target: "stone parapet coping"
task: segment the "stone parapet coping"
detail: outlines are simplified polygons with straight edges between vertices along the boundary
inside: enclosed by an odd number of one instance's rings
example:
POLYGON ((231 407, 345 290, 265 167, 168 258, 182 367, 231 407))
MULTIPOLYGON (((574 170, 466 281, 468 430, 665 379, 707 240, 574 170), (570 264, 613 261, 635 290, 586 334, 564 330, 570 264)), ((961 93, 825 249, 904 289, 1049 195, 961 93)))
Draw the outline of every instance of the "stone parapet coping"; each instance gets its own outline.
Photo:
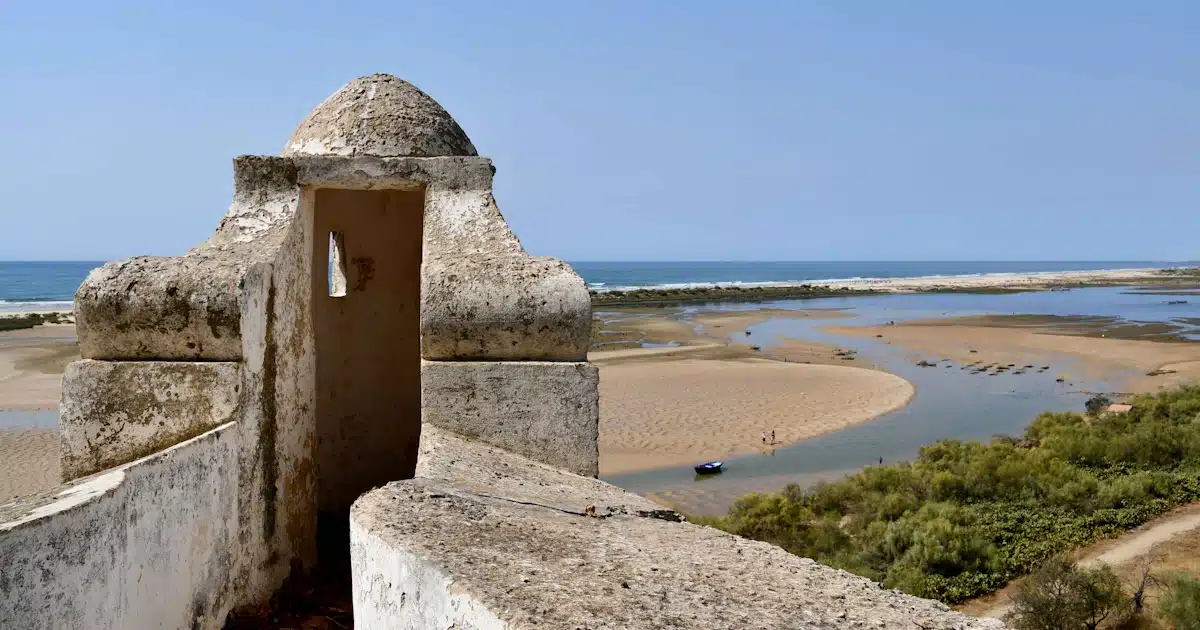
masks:
POLYGON ((538 628, 546 630, 589 628, 884 628, 1004 629, 996 619, 976 619, 952 611, 942 603, 888 590, 864 578, 792 555, 780 548, 680 521, 677 514, 605 483, 557 471, 491 447, 434 430, 427 438, 417 479, 393 483, 362 496, 351 510, 351 531, 356 627, 423 627, 538 628))

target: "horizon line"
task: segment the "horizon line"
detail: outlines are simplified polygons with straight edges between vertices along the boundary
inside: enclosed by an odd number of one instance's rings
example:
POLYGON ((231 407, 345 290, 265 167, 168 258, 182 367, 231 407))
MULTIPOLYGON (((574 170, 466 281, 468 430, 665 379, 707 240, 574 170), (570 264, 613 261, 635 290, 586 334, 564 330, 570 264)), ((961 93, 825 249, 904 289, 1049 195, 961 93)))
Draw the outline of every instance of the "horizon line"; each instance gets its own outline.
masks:
MULTIPOLYGON (((793 259, 657 259, 579 259, 557 258, 567 263, 622 263, 651 264, 672 263, 695 264, 722 263, 758 263, 781 264, 808 263, 1142 263, 1165 264, 1184 264, 1199 263, 1200 259, 1168 260, 1140 259, 813 259, 809 260, 793 259)), ((134 257, 107 259, 0 259, 0 263, 103 263, 129 259, 134 257)), ((182 256, 165 256, 162 258, 173 258, 182 256)))

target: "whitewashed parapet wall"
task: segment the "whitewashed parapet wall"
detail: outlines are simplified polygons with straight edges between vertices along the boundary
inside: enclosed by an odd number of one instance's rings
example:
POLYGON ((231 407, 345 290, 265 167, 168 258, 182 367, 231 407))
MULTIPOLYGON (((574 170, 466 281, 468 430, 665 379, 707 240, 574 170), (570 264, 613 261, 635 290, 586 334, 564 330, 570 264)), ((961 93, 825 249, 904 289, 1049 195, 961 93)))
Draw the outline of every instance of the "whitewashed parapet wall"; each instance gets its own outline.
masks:
POLYGON ((561 261, 527 254, 500 214, 491 190, 494 169, 441 106, 412 86, 386 74, 355 79, 320 105, 299 127, 281 156, 243 156, 234 160, 235 198, 214 236, 181 257, 138 257, 107 264, 91 273, 75 295, 81 362, 71 366, 64 381, 63 455, 72 476, 121 467, 78 479, 51 494, 0 506, 0 540, 6 571, 37 565, 22 581, 0 580, 0 627, 61 628, 60 621, 96 617, 90 627, 221 627, 227 611, 265 602, 290 574, 315 568, 317 519, 327 478, 356 469, 332 507, 347 510, 356 493, 413 474, 419 422, 455 423, 455 431, 591 477, 597 472, 597 370, 586 363, 591 307, 583 280, 561 261), (423 197, 417 368, 430 375, 413 384, 425 400, 398 458, 366 457, 355 448, 372 446, 369 433, 335 451, 322 450, 315 414, 320 391, 313 305, 319 290, 314 253, 324 246, 313 217, 321 189, 359 191, 418 191, 423 197), (179 571, 203 572, 204 580, 174 581, 173 596, 126 606, 156 580, 157 558, 176 557, 179 571), (95 536, 124 543, 64 546, 52 540, 96 541, 95 536), (219 499, 194 505, 194 493, 219 488, 219 499), (196 553, 172 556, 184 534, 196 553), (137 517, 116 518, 95 529, 112 510, 137 517), (55 617, 39 616, 49 602, 61 609, 55 617))
POLYGON ((234 585, 242 558, 238 527, 237 459, 239 446, 235 424, 229 423, 151 456, 51 490, 0 504, 0 628, 118 630, 152 628, 221 628, 235 598, 234 585))

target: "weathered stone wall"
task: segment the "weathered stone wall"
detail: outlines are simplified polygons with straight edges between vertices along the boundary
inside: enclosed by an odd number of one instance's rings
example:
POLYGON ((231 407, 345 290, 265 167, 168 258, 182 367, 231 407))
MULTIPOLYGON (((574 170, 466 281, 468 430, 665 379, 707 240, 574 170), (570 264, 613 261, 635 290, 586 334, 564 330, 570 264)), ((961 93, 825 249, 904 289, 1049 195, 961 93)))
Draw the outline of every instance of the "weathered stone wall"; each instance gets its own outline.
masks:
POLYGON ((237 535, 237 430, 232 422, 142 460, 38 494, 0 505, 0 627, 55 630, 74 627, 101 630, 160 628, 220 629, 237 595, 230 586, 243 550, 237 535))
POLYGON ((355 627, 367 629, 467 628, 473 630, 511 630, 509 626, 469 594, 454 589, 454 577, 428 558, 406 552, 372 531, 371 527, 352 520, 350 524, 351 551, 356 579, 354 597, 355 627))
POLYGON ((234 160, 234 197, 214 236, 181 257, 140 257, 111 262, 91 272, 76 293, 74 310, 82 358, 113 360, 160 360, 235 361, 241 358, 239 287, 249 267, 273 259, 298 207, 297 169, 293 163, 245 155, 234 160))
POLYGON ((312 233, 311 214, 303 213, 292 224, 275 262, 252 267, 242 286, 242 336, 246 340, 243 366, 242 417, 238 427, 243 446, 239 454, 239 497, 244 508, 240 514, 239 536, 247 556, 237 587, 243 602, 265 602, 293 570, 310 571, 316 563, 315 368, 310 306, 312 233))
POLYGON ((585 361, 591 333, 591 304, 585 283, 568 265, 552 258, 527 256, 502 216, 492 196, 490 178, 486 187, 460 189, 432 185, 427 192, 425 268, 422 277, 422 356, 429 360, 585 361))
POLYGON ((240 385, 240 364, 225 362, 116 362, 84 360, 68 364, 63 377, 64 385, 60 408, 61 462, 64 479, 70 480, 120 465, 159 451, 225 423, 236 420, 240 385))
MULTIPOLYGON (((547 260, 527 257, 490 200, 491 164, 483 158, 383 159, 296 156, 292 158, 240 158, 237 162, 239 185, 252 190, 251 182, 261 182, 276 195, 254 197, 253 203, 276 209, 258 216, 235 203, 225 223, 231 233, 214 237, 220 248, 238 247, 239 239, 269 236, 276 222, 286 219, 287 231, 276 239, 268 264, 259 264, 241 281, 241 336, 244 345, 243 422, 242 494, 245 504, 262 506, 243 514, 242 538, 260 542, 253 552, 261 556, 256 575, 245 576, 248 592, 262 596, 287 575, 294 560, 303 568, 313 567, 315 527, 320 471, 353 466, 362 453, 331 448, 324 453, 320 437, 342 430, 336 426, 317 429, 318 397, 332 394, 318 380, 319 345, 312 304, 326 281, 322 263, 313 254, 327 247, 326 234, 316 232, 317 190, 329 189, 425 191, 422 284, 421 351, 431 352, 440 345, 454 353, 465 347, 452 339, 471 339, 470 358, 487 360, 511 356, 526 359, 550 355, 559 360, 585 354, 590 310, 583 281, 561 262, 552 276, 562 279, 560 288, 543 289, 506 274, 517 263, 491 270, 492 292, 527 295, 528 300, 510 303, 497 298, 491 308, 456 308, 464 300, 490 300, 464 291, 472 286, 467 276, 455 277, 456 273, 474 273, 450 260, 489 260, 480 251, 501 251, 505 260, 523 259, 545 266, 547 260), (570 344, 546 333, 547 323, 566 319, 582 332, 569 332, 570 344), (443 266, 430 257, 439 251, 449 257, 443 266), (443 287, 442 294, 429 294, 430 283, 443 287)), ((545 427, 533 427, 532 435, 565 437, 589 419, 587 404, 567 418, 541 412, 545 427)), ((594 458, 594 435, 589 441, 563 448, 573 469, 586 473, 594 458)), ((342 493, 349 498, 383 481, 378 479, 342 493)), ((424 404, 424 414, 438 414, 437 405, 424 404)))
POLYGON ((127 360, 194 360, 237 361, 241 355, 241 341, 238 335, 237 285, 247 266, 243 260, 198 256, 186 257, 140 257, 109 263, 91 272, 77 291, 74 311, 81 356, 86 359, 127 360))
MULTIPOLYGON (((560 261, 527 256, 501 216, 491 195, 493 168, 488 160, 472 156, 417 159, 296 155, 290 158, 244 157, 235 160, 235 197, 216 235, 184 256, 115 262, 92 274, 76 296, 85 357, 104 360, 80 365, 66 386, 67 452, 88 454, 73 471, 80 475, 188 437, 211 423, 236 417, 237 548, 245 561, 235 565, 227 594, 233 606, 264 602, 292 572, 315 567, 320 469, 334 478, 363 461, 382 461, 365 447, 387 450, 385 439, 338 450, 336 440, 323 452, 321 438, 341 437, 354 427, 333 421, 318 429, 318 397, 354 393, 318 379, 318 337, 312 304, 325 278, 313 253, 326 245, 314 222, 318 190, 424 191, 419 333, 422 356, 442 363, 422 413, 448 425, 452 413, 464 412, 456 428, 587 475, 596 475, 595 371, 585 364, 591 309, 582 279, 560 261), (454 398, 445 378, 471 376, 478 395, 499 405, 492 412, 454 398), (196 386, 197 370, 222 373, 210 386, 196 386), (105 435, 115 417, 127 428, 105 435), (119 400, 141 400, 146 404, 114 406, 119 400), (119 436, 137 428, 135 440, 119 436), (225 373, 240 365, 240 377, 225 373)), ((342 507, 358 493, 406 471, 354 482, 340 493, 342 507)), ((372 318, 363 316, 335 324, 339 334, 372 318)))

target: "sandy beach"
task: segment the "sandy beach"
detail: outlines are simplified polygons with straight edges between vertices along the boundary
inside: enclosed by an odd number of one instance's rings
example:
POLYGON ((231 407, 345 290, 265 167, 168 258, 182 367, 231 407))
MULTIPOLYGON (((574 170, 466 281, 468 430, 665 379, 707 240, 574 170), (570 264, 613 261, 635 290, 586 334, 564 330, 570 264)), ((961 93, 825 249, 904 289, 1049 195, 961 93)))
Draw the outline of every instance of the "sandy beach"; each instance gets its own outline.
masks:
POLYGON ((600 447, 602 475, 690 464, 773 448, 870 420, 905 405, 915 391, 905 379, 880 371, 852 366, 858 359, 821 344, 791 340, 765 351, 753 347, 753 336, 745 336, 746 328, 775 317, 835 320, 843 316, 838 311, 800 311, 764 310, 744 312, 705 312, 684 316, 669 312, 628 312, 631 318, 615 327, 638 332, 661 343, 671 340, 682 344, 678 347, 593 351, 588 358, 600 367, 601 411, 600 447), (745 342, 732 344, 730 335, 745 342))
POLYGON ((51 324, 28 329, 0 332, 0 410, 57 410, 61 389, 61 375, 67 363, 80 359, 75 342, 75 326, 70 324, 51 324))
POLYGON ((59 431, 47 429, 29 429, 25 430, 0 430, 0 503, 12 497, 33 493, 61 483, 61 471, 59 463, 59 431))
POLYGON ((600 446, 602 475, 694 463, 780 446, 863 422, 905 405, 915 390, 902 378, 879 371, 843 366, 794 364, 760 359, 680 359, 601 365, 601 419, 600 446), (763 443, 762 433, 776 436, 773 443, 763 443))
POLYGON ((26 494, 57 485, 61 480, 59 461, 59 436, 56 428, 26 426, 22 423, 31 415, 23 412, 52 411, 57 410, 61 389, 61 377, 66 364, 79 358, 74 324, 49 324, 27 329, 0 332, 0 500, 17 495, 26 494), (11 414, 16 420, 9 421, 5 412, 22 412, 11 414))
MULTIPOLYGON (((603 475, 684 464, 783 445, 871 419, 904 405, 914 392, 911 385, 899 377, 864 367, 854 355, 839 354, 838 348, 791 339, 765 352, 754 348, 753 337, 744 334, 749 327, 772 318, 802 318, 834 321, 843 315, 836 311, 773 310, 702 312, 684 318, 672 311, 634 309, 615 316, 623 321, 609 327, 639 341, 627 347, 592 352, 589 356, 601 369, 601 465, 603 475), (682 344, 678 347, 640 348, 642 341, 682 344), (775 445, 763 445, 760 434, 775 431, 775 445), (730 343, 731 333, 745 343, 730 343)), ((0 333, 0 411, 57 410, 62 371, 67 363, 78 358, 73 325, 63 324, 0 333)), ((55 430, 17 426, 0 430, 0 498, 35 491, 59 482, 57 434, 55 430)))
POLYGON ((1119 383, 1123 392, 1134 393, 1150 392, 1200 380, 1200 343, 1173 343, 1133 338, 1114 338, 1098 330, 1088 331, 1067 321, 1045 321, 1032 327, 1027 317, 996 317, 992 316, 921 320, 890 326, 828 326, 825 330, 849 336, 872 337, 910 350, 920 356, 951 359, 957 362, 981 365, 1050 365, 1052 372, 1068 381, 1077 378, 1094 378, 1119 383))

